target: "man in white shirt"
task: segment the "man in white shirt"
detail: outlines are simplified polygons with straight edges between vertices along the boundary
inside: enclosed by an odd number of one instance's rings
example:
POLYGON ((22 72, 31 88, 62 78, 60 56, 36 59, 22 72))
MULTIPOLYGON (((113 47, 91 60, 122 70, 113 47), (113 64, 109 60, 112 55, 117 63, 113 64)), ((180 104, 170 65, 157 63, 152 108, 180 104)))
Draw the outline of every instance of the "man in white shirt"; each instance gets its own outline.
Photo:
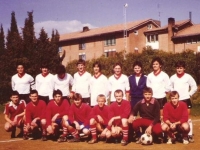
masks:
POLYGON ((35 89, 35 83, 34 78, 30 75, 26 73, 25 72, 25 68, 23 64, 18 64, 17 67, 17 74, 13 75, 11 79, 12 90, 14 91, 18 91, 20 100, 22 99, 26 101, 26 103, 30 102, 29 95, 30 91, 30 87, 31 89, 35 89))
POLYGON ((115 63, 117 64, 114 64, 113 68, 114 74, 111 76, 110 76, 108 80, 109 80, 109 86, 110 98, 111 96, 110 101, 111 103, 117 100, 115 98, 114 96, 114 92, 119 89, 123 91, 123 99, 125 100, 129 100, 129 96, 130 88, 128 77, 126 75, 122 74, 122 65, 119 63, 115 63))
POLYGON ((82 98, 82 102, 85 103, 89 104, 90 106, 90 96, 89 83, 91 78, 91 74, 85 70, 85 61, 81 59, 79 59, 78 63, 77 61, 77 65, 78 73, 77 71, 74 75, 74 83, 72 87, 71 96, 72 98, 73 94, 73 93, 77 93, 81 94, 82 98))
POLYGON ((54 86, 54 90, 58 90, 57 89, 61 90, 62 94, 63 94, 62 98, 68 100, 68 101, 70 105, 70 86, 74 85, 73 84, 73 77, 68 73, 66 73, 66 70, 64 66, 63 65, 59 65, 56 70, 57 74, 55 75, 53 80, 54 86))
POLYGON ((90 84, 91 101, 91 106, 94 106, 98 104, 97 101, 97 99, 98 95, 103 94, 107 99, 109 92, 108 85, 108 80, 106 76, 101 73, 101 64, 99 62, 95 62, 93 65, 93 67, 94 75, 91 77, 90 84))
POLYGON ((49 72, 48 66, 46 64, 42 64, 41 69, 40 67, 41 73, 37 75, 35 80, 36 82, 36 90, 38 91, 39 97, 40 100, 44 100, 47 104, 49 101, 49 100, 53 99, 53 78, 54 76, 50 73, 49 72))
MULTIPOLYGON (((197 85, 193 77, 185 72, 185 67, 186 65, 184 61, 179 61, 175 63, 176 70, 176 74, 175 74, 170 77, 170 83, 172 92, 173 91, 177 91, 179 94, 179 100, 185 102, 188 108, 188 112, 190 115, 190 109, 192 108, 192 104, 190 98, 197 90, 197 85)), ((191 119, 189 119, 188 122, 190 126, 190 132, 188 133, 188 137, 190 142, 194 142, 193 135, 193 127, 191 119)))

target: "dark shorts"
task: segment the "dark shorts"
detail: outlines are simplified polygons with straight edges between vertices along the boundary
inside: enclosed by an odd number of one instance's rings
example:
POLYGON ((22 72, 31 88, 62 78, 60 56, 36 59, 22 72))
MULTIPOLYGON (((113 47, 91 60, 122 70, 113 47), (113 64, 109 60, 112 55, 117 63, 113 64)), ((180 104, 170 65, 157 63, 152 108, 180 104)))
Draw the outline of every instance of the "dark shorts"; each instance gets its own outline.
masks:
POLYGON ((192 104, 190 99, 185 99, 187 100, 180 100, 185 103, 186 103, 186 104, 189 110, 190 109, 192 108, 192 104))
POLYGON ((167 98, 165 97, 163 98, 155 98, 158 102, 161 110, 162 108, 163 110, 163 108, 165 104, 166 102, 167 104, 167 98))
POLYGON ((143 99, 143 97, 135 97, 131 96, 131 106, 132 110, 133 108, 136 104, 137 102, 143 99))
POLYGON ((38 99, 41 100, 43 100, 47 105, 49 102, 49 96, 43 96, 39 95, 38 99))
POLYGON ((62 118, 59 118, 55 120, 55 122, 58 126, 62 126, 62 118))
POLYGON ((85 103, 89 104, 90 105, 91 105, 90 98, 90 97, 86 98, 82 98, 82 102, 85 103))
POLYGON ((20 100, 24 100, 26 103, 27 104, 31 101, 29 97, 29 94, 19 94, 19 96, 20 100))

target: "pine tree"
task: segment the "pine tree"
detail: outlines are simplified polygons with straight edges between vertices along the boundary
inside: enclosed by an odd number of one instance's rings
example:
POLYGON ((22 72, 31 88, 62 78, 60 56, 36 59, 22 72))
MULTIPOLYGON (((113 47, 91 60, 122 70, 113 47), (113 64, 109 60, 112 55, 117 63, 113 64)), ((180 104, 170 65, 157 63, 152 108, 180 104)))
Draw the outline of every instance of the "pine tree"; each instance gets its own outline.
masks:
POLYGON ((3 27, 1 23, 0 34, 0 56, 4 55, 5 51, 5 37, 3 27))

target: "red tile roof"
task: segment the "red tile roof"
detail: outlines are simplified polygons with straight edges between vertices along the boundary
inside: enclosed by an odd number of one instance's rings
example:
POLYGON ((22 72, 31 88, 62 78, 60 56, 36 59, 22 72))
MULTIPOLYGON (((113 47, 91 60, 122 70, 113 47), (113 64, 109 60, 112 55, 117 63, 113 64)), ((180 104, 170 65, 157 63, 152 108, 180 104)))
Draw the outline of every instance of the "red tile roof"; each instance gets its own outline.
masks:
MULTIPOLYGON (((70 33, 65 34, 61 35, 60 36, 60 41, 64 41, 74 39, 89 37, 93 36, 97 36, 103 34, 118 32, 123 31, 124 29, 124 24, 116 24, 118 25, 113 25, 104 27, 89 29, 89 31, 84 32, 82 31, 70 33)), ((151 22, 158 27, 159 27, 158 21, 157 20, 149 19, 145 19, 143 20, 131 22, 129 22, 125 25, 127 26, 127 30, 131 30, 140 26, 146 23, 151 22)))

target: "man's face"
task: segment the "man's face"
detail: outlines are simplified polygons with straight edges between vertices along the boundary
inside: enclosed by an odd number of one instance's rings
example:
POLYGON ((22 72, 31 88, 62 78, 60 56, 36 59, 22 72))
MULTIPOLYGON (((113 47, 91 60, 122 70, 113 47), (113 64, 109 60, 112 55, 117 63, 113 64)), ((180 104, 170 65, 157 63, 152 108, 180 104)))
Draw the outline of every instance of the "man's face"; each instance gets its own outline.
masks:
POLYGON ((183 74, 185 72, 185 68, 181 67, 177 67, 176 70, 177 74, 183 74))
POLYGON ((140 66, 136 65, 134 68, 135 75, 136 74, 140 74, 142 69, 141 68, 140 66))
POLYGON ((147 92, 146 91, 143 95, 146 102, 150 102, 152 97, 152 93, 147 92))
POLYGON ((81 64, 78 64, 77 68, 79 72, 84 72, 85 70, 85 65, 81 64))
POLYGON ((100 71, 100 69, 96 64, 94 68, 93 67, 94 73, 94 74, 98 74, 100 71))
POLYGON ((99 97, 97 100, 98 106, 101 108, 104 106, 106 101, 104 97, 99 97))
POLYGON ((76 99, 75 101, 74 99, 74 103, 78 108, 82 103, 82 99, 76 99))
POLYGON ((48 68, 41 68, 42 75, 43 74, 45 75, 48 74, 49 72, 48 68))
POLYGON ((158 61, 154 61, 156 62, 153 62, 153 70, 156 71, 160 70, 161 66, 158 61))
POLYGON ((115 92, 114 95, 117 103, 121 103, 123 99, 123 93, 121 92, 115 92))
POLYGON ((60 104, 62 100, 62 95, 58 94, 57 93, 54 97, 55 102, 58 104, 60 104))
POLYGON ((114 70, 114 74, 116 75, 120 75, 122 71, 121 67, 118 65, 116 66, 115 66, 113 70, 114 70))
POLYGON ((19 102, 19 96, 17 95, 12 95, 10 98, 13 103, 17 105, 19 102))
POLYGON ((38 94, 37 93, 33 93, 32 95, 31 93, 29 97, 33 103, 36 103, 38 100, 38 94))
POLYGON ((177 94, 176 95, 170 98, 171 102, 174 106, 177 106, 179 101, 179 98, 177 94))
POLYGON ((65 77, 65 73, 61 74, 58 74, 58 76, 61 80, 62 79, 65 77))
POLYGON ((24 69, 23 65, 18 65, 17 68, 17 73, 22 74, 24 73, 24 69))

